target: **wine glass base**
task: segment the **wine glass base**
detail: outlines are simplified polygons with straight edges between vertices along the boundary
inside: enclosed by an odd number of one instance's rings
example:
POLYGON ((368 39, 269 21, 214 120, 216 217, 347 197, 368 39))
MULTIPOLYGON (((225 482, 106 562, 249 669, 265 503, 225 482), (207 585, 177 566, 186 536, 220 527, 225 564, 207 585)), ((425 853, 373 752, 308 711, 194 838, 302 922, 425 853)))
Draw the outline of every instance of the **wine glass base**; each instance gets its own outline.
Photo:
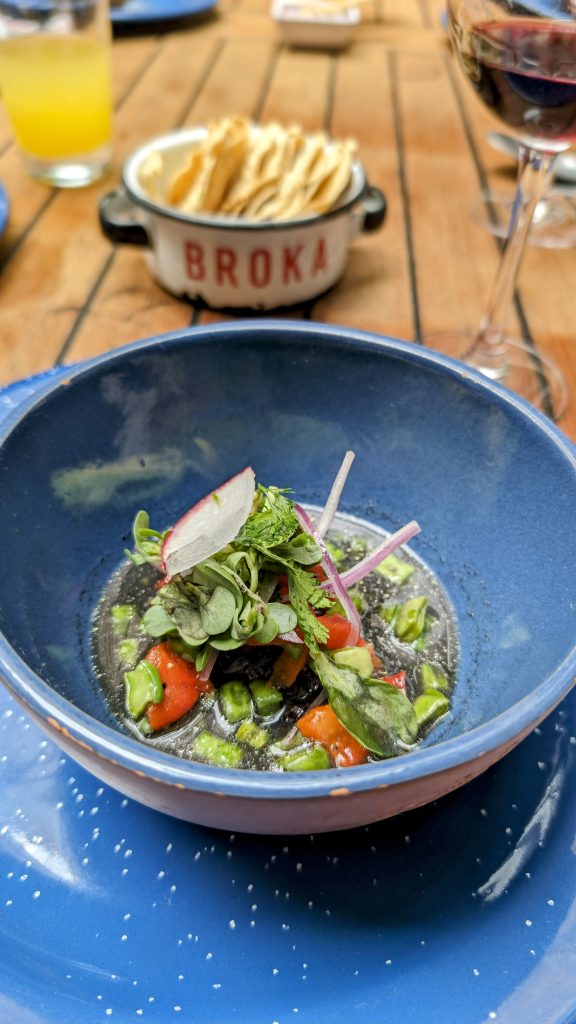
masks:
POLYGON ((524 398, 550 418, 557 421, 562 417, 568 402, 568 389, 564 376, 554 361, 534 350, 528 342, 506 337, 498 347, 491 350, 475 343, 478 335, 471 331, 437 333, 424 339, 427 347, 461 361, 524 398))
MULTIPOLYGON (((537 204, 527 243, 537 247, 553 249, 568 249, 576 247, 576 204, 570 196, 558 191, 551 191, 537 204)), ((494 235, 503 239, 507 237, 514 199, 513 195, 496 191, 484 190, 481 196, 471 205, 471 218, 480 226, 494 235)))

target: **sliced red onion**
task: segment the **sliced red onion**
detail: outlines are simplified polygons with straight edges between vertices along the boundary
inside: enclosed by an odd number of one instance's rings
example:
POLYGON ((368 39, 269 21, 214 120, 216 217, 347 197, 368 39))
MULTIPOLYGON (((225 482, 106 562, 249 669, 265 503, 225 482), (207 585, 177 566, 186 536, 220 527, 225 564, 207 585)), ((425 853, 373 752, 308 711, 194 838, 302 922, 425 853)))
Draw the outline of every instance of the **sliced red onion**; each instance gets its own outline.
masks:
MULTIPOLYGON (((392 535, 353 567, 341 575, 340 582, 344 587, 349 587, 357 583, 366 576, 389 555, 401 546, 409 541, 421 531, 420 525, 415 521, 411 521, 392 534, 392 535)), ((321 584, 322 589, 334 589, 329 579, 321 584)))
POLYGON ((219 652, 214 649, 212 649, 205 666, 199 673, 198 676, 199 681, 205 682, 209 679, 219 652))
POLYGON ((342 491, 355 456, 354 452, 349 450, 346 453, 340 468, 333 484, 316 529, 319 536, 324 537, 330 526, 337 510, 342 491))
POLYGON ((345 586, 336 569, 323 540, 310 517, 300 505, 294 504, 294 510, 300 523, 304 530, 312 535, 322 552, 322 565, 328 578, 324 586, 329 585, 341 605, 350 624, 350 631, 347 642, 350 646, 356 644, 361 635, 361 620, 357 609, 347 592, 345 586))

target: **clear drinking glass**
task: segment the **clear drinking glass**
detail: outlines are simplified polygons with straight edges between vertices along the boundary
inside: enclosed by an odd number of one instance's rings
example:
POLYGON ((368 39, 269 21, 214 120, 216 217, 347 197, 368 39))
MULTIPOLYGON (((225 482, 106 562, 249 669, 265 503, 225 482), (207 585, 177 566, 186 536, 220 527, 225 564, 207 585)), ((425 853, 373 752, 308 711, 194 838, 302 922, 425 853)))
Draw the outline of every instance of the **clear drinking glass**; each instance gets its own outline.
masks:
MULTIPOLYGON (((560 186, 549 190, 536 206, 527 241, 532 246, 548 249, 570 249, 576 247, 576 195, 573 187, 565 190, 560 186)), ((508 236, 510 223, 514 207, 514 194, 496 189, 487 189, 471 207, 471 218, 480 226, 495 236, 504 239, 508 236)))
POLYGON ((511 306, 517 274, 535 210, 546 193, 552 177, 555 156, 569 148, 576 140, 576 2, 569 0, 449 0, 450 35, 461 65, 479 97, 517 138, 519 145, 518 179, 509 232, 503 248, 501 262, 485 316, 477 332, 436 336, 429 342, 434 347, 464 361, 516 391, 558 420, 566 406, 567 392, 564 376, 552 361, 538 354, 528 342, 516 341, 506 336, 505 322, 511 306))
POLYGON ((26 168, 31 175, 54 186, 75 187, 86 185, 100 177, 107 167, 111 156, 112 130, 112 99, 110 63, 111 31, 107 0, 0 0, 0 90, 3 102, 26 168))

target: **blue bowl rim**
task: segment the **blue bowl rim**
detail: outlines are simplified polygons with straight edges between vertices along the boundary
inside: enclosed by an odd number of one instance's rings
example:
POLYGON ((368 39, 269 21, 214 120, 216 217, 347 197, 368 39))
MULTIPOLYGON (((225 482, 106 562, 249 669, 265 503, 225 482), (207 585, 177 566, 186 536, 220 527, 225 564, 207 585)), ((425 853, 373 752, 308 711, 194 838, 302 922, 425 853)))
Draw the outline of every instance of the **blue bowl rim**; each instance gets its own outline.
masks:
MULTIPOLYGON (((144 774, 147 778, 187 790, 254 799, 321 798, 337 788, 354 794, 406 783, 464 765, 513 744, 552 711, 573 686, 576 669, 576 644, 550 675, 532 691, 501 714, 467 732, 427 747, 419 747, 401 757, 346 769, 333 769, 311 773, 273 773, 212 767, 159 752, 97 720, 73 705, 27 666, 0 631, 0 673, 9 691, 50 729, 49 717, 75 741, 117 766, 144 774)), ((461 363, 411 342, 332 324, 261 319, 204 325, 161 334, 126 345, 73 367, 62 377, 50 380, 8 414, 0 429, 0 447, 31 411, 62 388, 122 361, 125 356, 230 335, 237 341, 248 340, 262 333, 314 335, 317 342, 383 350, 398 358, 426 366, 458 380, 473 391, 490 395, 498 404, 527 418, 560 451, 576 473, 576 447, 554 424, 520 397, 461 363)))

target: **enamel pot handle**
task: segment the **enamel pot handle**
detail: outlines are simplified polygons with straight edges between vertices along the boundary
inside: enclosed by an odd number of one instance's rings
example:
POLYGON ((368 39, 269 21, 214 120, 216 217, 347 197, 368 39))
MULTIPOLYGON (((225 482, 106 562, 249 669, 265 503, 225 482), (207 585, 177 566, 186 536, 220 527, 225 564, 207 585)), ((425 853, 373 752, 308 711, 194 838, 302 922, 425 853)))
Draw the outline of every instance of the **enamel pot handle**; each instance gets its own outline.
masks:
POLYGON ((126 244, 150 248, 150 240, 146 228, 137 218, 136 208, 124 191, 120 189, 103 197, 99 204, 99 217, 102 230, 106 237, 115 244, 126 244))
POLYGON ((379 229, 383 224, 386 218, 387 210, 387 201, 383 192, 375 186, 367 185, 361 203, 361 208, 364 213, 361 229, 362 233, 370 233, 379 229))

